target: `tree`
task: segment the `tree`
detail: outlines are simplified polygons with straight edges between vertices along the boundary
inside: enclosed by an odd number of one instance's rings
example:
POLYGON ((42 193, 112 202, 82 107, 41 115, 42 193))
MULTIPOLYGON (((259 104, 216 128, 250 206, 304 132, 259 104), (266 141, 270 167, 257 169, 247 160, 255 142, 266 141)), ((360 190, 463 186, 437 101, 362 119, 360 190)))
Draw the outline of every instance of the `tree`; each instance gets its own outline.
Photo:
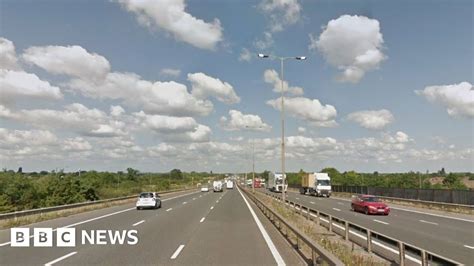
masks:
POLYGON ((445 176, 446 176, 446 173, 444 167, 438 172, 440 174, 438 175, 445 176))
POLYGON ((135 169, 131 168, 127 168, 127 177, 129 180, 136 181, 139 173, 139 171, 135 169))
POLYGON ((174 169, 170 171, 170 178, 173 179, 182 179, 183 177, 183 175, 180 169, 174 169))

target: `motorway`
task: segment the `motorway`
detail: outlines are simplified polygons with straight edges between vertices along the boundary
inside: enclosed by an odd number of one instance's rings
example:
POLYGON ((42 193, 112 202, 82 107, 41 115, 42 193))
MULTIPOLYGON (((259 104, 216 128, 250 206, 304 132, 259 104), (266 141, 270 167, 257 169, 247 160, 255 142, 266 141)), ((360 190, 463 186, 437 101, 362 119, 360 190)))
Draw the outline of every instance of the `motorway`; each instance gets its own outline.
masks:
POLYGON ((25 226, 30 228, 49 227, 54 229, 63 227, 76 228, 77 246, 71 247, 10 247, 10 230, 0 230, 0 265, 146 265, 304 265, 303 261, 294 251, 287 242, 260 212, 256 206, 243 196, 239 189, 235 188, 221 193, 191 191, 162 195, 162 209, 137 211, 133 204, 111 207, 47 221, 25 226), (82 230, 100 230, 98 229, 117 230, 138 230, 138 245, 100 245, 82 244, 78 232, 82 230))
MULTIPOLYGON (((306 195, 302 195, 298 192, 288 191, 287 196, 289 200, 296 202, 331 215, 351 222, 383 234, 430 251, 468 265, 473 265, 474 259, 474 219, 470 216, 455 215, 446 213, 442 214, 424 209, 417 209, 400 206, 388 205, 392 208, 389 216, 377 215, 367 215, 360 213, 351 211, 350 206, 350 200, 341 198, 325 198, 306 195)), ((282 193, 273 193, 280 197, 282 193)), ((262 188, 260 191, 265 192, 262 188)))

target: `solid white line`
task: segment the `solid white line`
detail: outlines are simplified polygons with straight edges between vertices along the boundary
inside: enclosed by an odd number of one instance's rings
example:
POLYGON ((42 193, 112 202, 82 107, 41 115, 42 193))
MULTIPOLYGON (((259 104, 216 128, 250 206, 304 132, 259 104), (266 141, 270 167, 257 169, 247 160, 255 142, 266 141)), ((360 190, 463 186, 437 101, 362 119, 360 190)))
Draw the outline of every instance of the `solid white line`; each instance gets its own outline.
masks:
POLYGON ((211 206, 210 209, 212 210, 214 207, 215 206, 211 206))
POLYGON ((244 200, 258 227, 262 235, 272 254, 274 258, 277 263, 277 265, 281 266, 286 265, 280 254, 276 248, 274 244, 263 226, 258 218, 247 200, 238 187, 237 187, 239 192, 241 196, 244 200))
POLYGON ((76 250, 75 252, 72 252, 61 257, 49 262, 45 264, 45 266, 49 266, 54 264, 67 258, 76 254, 77 254, 76 250))
POLYGON ((145 222, 145 220, 141 220, 143 221, 140 221, 132 225, 132 226, 136 226, 140 224, 145 222))
POLYGON ((466 247, 470 249, 474 249, 474 246, 463 245, 465 246, 463 247, 466 247))
POLYGON ((203 217, 200 221, 201 224, 205 219, 205 217, 203 217))
POLYGON ((170 258, 171 259, 176 259, 184 247, 186 245, 180 245, 170 258))
POLYGON ((429 224, 438 225, 438 223, 426 221, 424 220, 419 220, 420 222, 429 224))
MULTIPOLYGON (((136 209, 136 207, 132 207, 127 209, 111 213, 97 217, 93 218, 83 221, 68 225, 67 226, 59 227, 58 228, 67 228, 90 222, 93 221, 104 218, 114 215, 122 213, 128 211, 136 209)), ((197 193, 199 192, 192 192, 190 193, 181 195, 170 198, 164 199, 161 201, 166 201, 177 198, 182 197, 193 194, 197 193)), ((0 243, 0 247, 5 246, 10 244, 11 242, 0 243)), ((52 230, 55 231, 58 229, 56 228, 52 230)), ((33 238, 33 235, 31 235, 30 238, 33 238)))
POLYGON ((375 219, 373 221, 383 224, 387 225, 390 223, 385 222, 375 219))
POLYGON ((336 208, 332 208, 332 209, 338 211, 342 211, 340 209, 336 208))
POLYGON ((170 208, 165 211, 168 212, 172 210, 174 208, 170 208))

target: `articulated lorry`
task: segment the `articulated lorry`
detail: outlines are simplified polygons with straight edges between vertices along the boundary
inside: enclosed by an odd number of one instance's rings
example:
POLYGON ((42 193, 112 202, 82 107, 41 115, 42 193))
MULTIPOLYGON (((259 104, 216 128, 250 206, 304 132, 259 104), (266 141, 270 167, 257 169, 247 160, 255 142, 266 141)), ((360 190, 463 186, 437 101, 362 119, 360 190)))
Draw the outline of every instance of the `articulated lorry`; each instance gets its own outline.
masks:
POLYGON ((285 177, 286 182, 284 183, 287 183, 283 185, 283 175, 280 173, 276 173, 270 172, 268 178, 268 182, 267 187, 270 191, 275 192, 286 192, 288 185, 287 180, 285 177))
POLYGON ((216 192, 222 192, 223 190, 223 185, 222 181, 214 181, 213 184, 213 191, 216 192))
POLYGON ((329 175, 326 173, 318 173, 310 173, 303 176, 301 180, 301 184, 300 193, 303 194, 309 193, 310 195, 323 196, 330 197, 332 191, 331 186, 331 181, 329 175))

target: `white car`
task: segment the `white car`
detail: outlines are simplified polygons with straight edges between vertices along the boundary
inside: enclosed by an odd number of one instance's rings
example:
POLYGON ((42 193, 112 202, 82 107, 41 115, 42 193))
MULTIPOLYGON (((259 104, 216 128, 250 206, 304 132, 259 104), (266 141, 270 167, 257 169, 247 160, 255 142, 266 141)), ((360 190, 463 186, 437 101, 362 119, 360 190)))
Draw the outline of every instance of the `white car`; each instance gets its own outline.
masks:
POLYGON ((201 192, 209 192, 209 189, 206 185, 205 187, 201 187, 201 192))
POLYGON ((144 208, 152 208, 156 209, 157 208, 161 208, 162 203, 161 202, 160 196, 155 192, 141 192, 136 203, 136 210, 140 210, 144 208))

